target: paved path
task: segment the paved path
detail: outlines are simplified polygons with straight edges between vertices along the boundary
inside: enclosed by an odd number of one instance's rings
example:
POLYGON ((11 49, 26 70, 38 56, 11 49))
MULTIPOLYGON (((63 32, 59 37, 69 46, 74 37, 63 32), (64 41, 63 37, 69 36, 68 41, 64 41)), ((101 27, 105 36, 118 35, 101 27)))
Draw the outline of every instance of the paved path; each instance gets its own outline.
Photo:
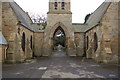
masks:
POLYGON ((108 65, 102 64, 100 65, 96 63, 92 60, 82 59, 84 58, 78 57, 70 57, 66 56, 64 52, 60 51, 58 52, 54 52, 52 57, 42 57, 35 59, 28 60, 27 62, 20 64, 4 64, 3 67, 3 78, 116 78, 118 73, 117 67, 114 65, 108 65))

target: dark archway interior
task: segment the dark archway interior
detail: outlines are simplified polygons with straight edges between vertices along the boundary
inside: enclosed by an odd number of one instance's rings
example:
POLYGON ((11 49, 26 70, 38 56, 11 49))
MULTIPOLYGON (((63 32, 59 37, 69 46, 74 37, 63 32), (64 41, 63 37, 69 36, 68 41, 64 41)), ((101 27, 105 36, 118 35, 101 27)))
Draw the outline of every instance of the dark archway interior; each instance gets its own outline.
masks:
POLYGON ((65 48, 66 46, 66 36, 64 30, 59 26, 55 31, 53 35, 53 50, 54 50, 60 45, 65 48))
POLYGON ((89 45, 89 37, 87 35, 86 44, 86 48, 88 51, 89 45))
POLYGON ((25 33, 23 33, 22 36, 22 49, 25 53, 25 33))
POLYGON ((98 47, 98 38, 96 33, 94 33, 94 51, 95 53, 98 47))
POLYGON ((32 48, 33 42, 32 44, 33 40, 32 36, 31 35, 30 42, 30 47, 32 50, 33 46, 32 48))

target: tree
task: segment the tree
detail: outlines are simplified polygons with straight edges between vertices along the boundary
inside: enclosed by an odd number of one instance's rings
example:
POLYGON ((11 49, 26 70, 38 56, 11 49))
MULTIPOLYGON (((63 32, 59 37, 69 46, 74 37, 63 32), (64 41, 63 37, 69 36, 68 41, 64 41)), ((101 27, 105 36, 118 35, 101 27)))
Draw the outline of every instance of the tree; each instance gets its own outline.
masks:
POLYGON ((34 24, 35 23, 39 25, 41 25, 41 23, 44 28, 42 29, 46 29, 45 28, 47 24, 47 19, 46 15, 40 14, 37 13, 37 14, 31 12, 30 14, 29 12, 30 17, 34 24))
POLYGON ((85 24, 89 18, 91 14, 89 14, 91 13, 87 14, 84 20, 85 20, 84 23, 85 24))
POLYGON ((31 19, 32 19, 33 23, 46 23, 47 22, 47 18, 46 15, 42 14, 35 13, 31 12, 27 13, 29 14, 31 19))

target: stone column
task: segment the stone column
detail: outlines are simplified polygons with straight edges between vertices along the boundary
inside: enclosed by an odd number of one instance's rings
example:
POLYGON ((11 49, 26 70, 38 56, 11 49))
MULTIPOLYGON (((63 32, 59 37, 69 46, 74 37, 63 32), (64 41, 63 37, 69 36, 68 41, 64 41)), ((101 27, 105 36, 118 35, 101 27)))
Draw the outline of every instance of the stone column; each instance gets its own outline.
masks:
POLYGON ((70 56, 76 56, 76 48, 75 43, 72 38, 71 40, 71 37, 67 37, 67 55, 70 56))
POLYGON ((6 62, 9 63, 15 63, 16 62, 15 57, 15 40, 14 42, 15 38, 15 35, 16 37, 15 33, 11 33, 10 36, 9 40, 8 41, 9 45, 8 46, 7 54, 7 58, 6 62))
POLYGON ((44 40, 42 50, 42 56, 50 56, 52 53, 51 40, 52 39, 48 36, 49 37, 45 37, 44 40))

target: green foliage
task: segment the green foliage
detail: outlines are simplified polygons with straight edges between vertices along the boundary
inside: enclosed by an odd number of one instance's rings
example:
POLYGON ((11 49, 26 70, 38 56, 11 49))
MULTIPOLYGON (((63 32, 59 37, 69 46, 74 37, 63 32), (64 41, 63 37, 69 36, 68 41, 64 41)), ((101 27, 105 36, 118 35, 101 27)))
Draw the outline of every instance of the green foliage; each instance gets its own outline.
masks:
MULTIPOLYGON (((39 26, 42 24, 43 28, 42 30, 43 30, 46 28, 47 24, 47 22, 44 23, 37 23, 38 27, 39 26)), ((42 29, 38 28, 38 30, 40 30, 42 29)))
POLYGON ((46 28, 47 24, 47 22, 42 25, 44 26, 43 30, 46 28))
POLYGON ((84 23, 85 24, 89 18, 91 14, 90 13, 86 15, 84 23))
POLYGON ((57 37, 54 41, 54 46, 58 46, 59 44, 63 46, 64 48, 65 46, 65 37, 63 36, 59 36, 61 37, 57 37))

